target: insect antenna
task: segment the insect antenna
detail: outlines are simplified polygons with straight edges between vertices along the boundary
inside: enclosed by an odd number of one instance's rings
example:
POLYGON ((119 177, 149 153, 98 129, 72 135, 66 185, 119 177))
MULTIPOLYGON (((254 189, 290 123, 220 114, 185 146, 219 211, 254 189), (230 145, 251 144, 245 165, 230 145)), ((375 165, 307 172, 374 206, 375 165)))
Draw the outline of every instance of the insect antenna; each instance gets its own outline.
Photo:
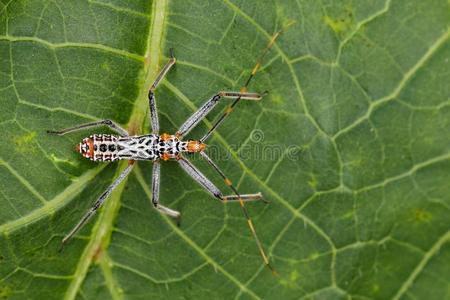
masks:
MULTIPOLYGON (((249 76, 244 85, 240 90, 241 93, 246 93, 249 85, 252 80, 262 65, 265 57, 274 44, 279 35, 283 32, 290 26, 295 22, 290 22, 284 27, 273 35, 264 50, 262 54, 253 68, 249 76)), ((226 118, 233 110, 233 109, 240 101, 243 97, 238 97, 233 101, 231 105, 228 106, 226 110, 213 125, 209 130, 200 140, 202 143, 207 140, 210 136, 215 130, 226 118)), ((267 93, 267 91, 263 93, 263 95, 267 93)))
MULTIPOLYGON (((270 262, 259 239, 247 209, 242 198, 237 190, 231 182, 212 160, 203 152, 200 152, 206 160, 224 180, 226 185, 228 185, 235 194, 238 199, 248 225, 257 245, 257 246, 266 266, 270 269, 273 275, 278 276, 277 272, 270 263, 270 262)), ((274 44, 279 35, 295 22, 291 22, 283 28, 275 33, 271 38, 257 62, 253 68, 249 76, 244 85, 240 90, 240 92, 245 93, 250 83, 262 65, 265 57, 274 44)), ((242 97, 237 97, 232 103, 213 125, 205 135, 200 140, 202 143, 207 140, 216 129, 226 118, 233 110, 233 109, 240 101, 242 97)))

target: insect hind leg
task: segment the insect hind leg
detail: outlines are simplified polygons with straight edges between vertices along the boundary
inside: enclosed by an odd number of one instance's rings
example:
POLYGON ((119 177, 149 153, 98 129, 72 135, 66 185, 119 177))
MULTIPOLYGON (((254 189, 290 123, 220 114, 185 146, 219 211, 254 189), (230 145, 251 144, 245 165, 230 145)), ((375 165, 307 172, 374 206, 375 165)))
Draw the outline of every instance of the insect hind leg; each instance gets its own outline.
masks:
POLYGON ((202 173, 190 162, 186 159, 182 157, 178 158, 178 162, 183 169, 189 175, 203 187, 207 191, 214 197, 222 202, 239 202, 240 200, 247 201, 257 201, 263 199, 261 193, 249 194, 241 195, 237 196, 235 195, 231 195, 223 196, 222 192, 202 173))
MULTIPOLYGON (((250 195, 241 195, 231 182, 221 170, 204 151, 201 151, 200 154, 207 162, 208 164, 212 166, 215 171, 221 176, 227 186, 233 191, 234 195, 228 197, 233 200, 238 201, 241 207, 248 224, 248 226, 253 236, 256 243, 261 256, 263 259, 266 266, 271 270, 274 275, 277 275, 277 273, 270 263, 268 256, 266 254, 257 234, 255 228, 248 212, 244 204, 245 200, 249 202, 249 198, 245 199, 250 195)), ((260 193, 258 194, 252 194, 251 196, 257 195, 259 196, 258 200, 263 198, 260 193)))
POLYGON ((115 188, 126 178, 131 171, 133 167, 133 165, 131 162, 127 167, 116 179, 100 196, 94 203, 90 209, 88 210, 82 218, 68 234, 62 239, 60 250, 62 250, 63 246, 82 228, 103 204, 104 202, 115 188))

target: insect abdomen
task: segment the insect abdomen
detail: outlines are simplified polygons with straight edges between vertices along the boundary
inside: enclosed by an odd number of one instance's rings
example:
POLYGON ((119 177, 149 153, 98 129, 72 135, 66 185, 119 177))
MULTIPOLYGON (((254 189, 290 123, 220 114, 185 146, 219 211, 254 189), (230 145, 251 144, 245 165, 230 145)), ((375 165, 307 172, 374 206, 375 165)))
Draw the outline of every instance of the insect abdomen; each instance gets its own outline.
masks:
POLYGON ((93 148, 93 157, 90 158, 94 161, 114 161, 119 159, 118 153, 119 151, 117 143, 118 138, 115 136, 107 134, 96 134, 91 136, 93 148))
POLYGON ((157 144, 159 140, 159 135, 150 134, 149 135, 135 136, 124 137, 120 137, 117 142, 118 149, 118 155, 119 159, 132 160, 155 160, 159 159, 159 154, 155 149, 157 144))

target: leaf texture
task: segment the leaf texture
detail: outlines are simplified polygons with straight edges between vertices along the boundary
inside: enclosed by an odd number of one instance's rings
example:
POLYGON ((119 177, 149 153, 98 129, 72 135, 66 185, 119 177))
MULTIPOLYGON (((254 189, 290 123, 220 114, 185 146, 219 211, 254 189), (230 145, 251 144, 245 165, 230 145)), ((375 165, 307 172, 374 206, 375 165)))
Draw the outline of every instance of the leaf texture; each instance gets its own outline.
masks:
MULTIPOLYGON (((444 0, 288 1, 224 0, 219 1, 143 0, 35 0, 1 0, 0 5, 0 285, 0 298, 16 299, 449 299, 450 255, 450 83, 449 2, 444 0), (252 202, 247 205, 261 240, 280 276, 274 278, 263 264, 238 204, 220 204, 184 173, 174 161, 162 165, 161 203, 182 212, 181 226, 155 212, 151 204, 151 162, 139 162, 129 178, 116 189, 103 208, 62 252, 58 253, 59 242, 127 163, 93 164, 72 151, 76 143, 92 133, 110 132, 105 128, 58 137, 46 135, 46 130, 63 128, 109 117, 135 133, 149 133, 147 89, 168 57, 170 47, 175 49, 177 63, 156 91, 162 132, 173 133, 208 97, 221 90, 239 90, 273 34, 291 21, 296 22, 283 33, 270 51, 249 90, 270 93, 260 102, 242 101, 209 141, 209 153, 244 194, 261 191, 270 203, 252 202)), ((224 107, 224 103, 188 135, 191 139, 201 137, 224 107)), ((226 187, 198 156, 190 159, 228 195, 226 187)))

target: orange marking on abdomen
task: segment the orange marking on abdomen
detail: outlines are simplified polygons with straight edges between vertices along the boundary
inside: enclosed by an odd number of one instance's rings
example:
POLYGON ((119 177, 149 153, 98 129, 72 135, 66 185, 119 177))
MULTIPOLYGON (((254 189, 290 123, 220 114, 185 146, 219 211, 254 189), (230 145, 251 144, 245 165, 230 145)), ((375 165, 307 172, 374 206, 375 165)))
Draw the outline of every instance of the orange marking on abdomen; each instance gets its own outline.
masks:
POLYGON ((89 157, 94 157, 94 143, 93 139, 88 139, 89 151, 89 157))

